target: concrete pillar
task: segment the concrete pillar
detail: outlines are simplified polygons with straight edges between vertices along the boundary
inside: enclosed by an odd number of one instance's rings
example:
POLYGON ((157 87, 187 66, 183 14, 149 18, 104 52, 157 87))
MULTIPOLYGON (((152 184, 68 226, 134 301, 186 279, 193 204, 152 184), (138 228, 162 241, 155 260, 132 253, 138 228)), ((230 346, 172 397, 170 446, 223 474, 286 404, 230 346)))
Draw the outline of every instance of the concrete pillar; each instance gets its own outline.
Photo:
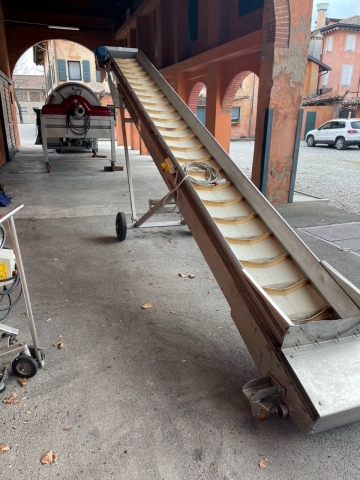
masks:
POLYGON ((219 63, 215 63, 207 68, 206 84, 207 88, 206 109, 206 127, 226 152, 229 152, 230 145, 231 121, 231 113, 222 114, 222 106, 223 94, 222 89, 221 66, 219 63))
POLYGON ((295 0, 265 0, 264 10, 263 31, 264 38, 260 72, 257 123, 254 158, 252 174, 252 180, 262 191, 272 203, 288 203, 294 156, 298 114, 302 99, 310 31, 312 0, 304 0, 300 3, 295 0))

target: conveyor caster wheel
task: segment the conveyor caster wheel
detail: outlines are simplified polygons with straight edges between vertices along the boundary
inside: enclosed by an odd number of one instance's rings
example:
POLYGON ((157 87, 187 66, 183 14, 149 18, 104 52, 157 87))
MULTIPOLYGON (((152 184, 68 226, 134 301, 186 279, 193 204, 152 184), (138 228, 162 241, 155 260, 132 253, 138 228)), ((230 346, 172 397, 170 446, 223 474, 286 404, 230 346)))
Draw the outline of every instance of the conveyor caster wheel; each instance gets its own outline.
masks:
POLYGON ((116 233, 119 240, 120 241, 124 241, 126 237, 127 231, 127 226, 126 217, 124 213, 123 212, 119 212, 116 217, 116 233))
POLYGON ((51 172, 51 168, 50 164, 46 164, 46 169, 47 173, 50 173, 51 172))
POLYGON ((12 369, 14 374, 20 377, 29 378, 33 377, 38 371, 38 364, 36 360, 31 357, 27 355, 19 355, 12 363, 12 369))
POLYGON ((263 410, 262 410, 260 414, 258 414, 252 409, 251 408, 251 413, 253 417, 260 421, 264 421, 268 419, 270 415, 270 412, 263 410))
POLYGON ((111 162, 111 171, 114 172, 115 172, 115 166, 116 168, 115 162, 111 162))

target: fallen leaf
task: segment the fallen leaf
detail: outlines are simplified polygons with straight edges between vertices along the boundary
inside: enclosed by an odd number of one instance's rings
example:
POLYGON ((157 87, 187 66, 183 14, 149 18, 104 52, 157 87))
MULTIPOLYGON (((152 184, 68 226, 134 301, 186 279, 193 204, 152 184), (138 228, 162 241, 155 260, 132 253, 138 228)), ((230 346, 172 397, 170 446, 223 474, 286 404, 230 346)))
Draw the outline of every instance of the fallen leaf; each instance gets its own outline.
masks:
POLYGON ((267 466, 266 459, 262 459, 259 463, 259 466, 261 469, 265 469, 267 466))
POLYGON ((175 314, 175 311, 170 311, 171 314, 175 314))
POLYGON ((28 421, 23 421, 23 424, 28 424, 30 422, 28 421))
POLYGON ((46 464, 50 464, 56 461, 58 457, 58 454, 52 452, 54 451, 50 450, 49 452, 42 457, 41 457, 40 461, 43 465, 46 464))
POLYGON ((25 411, 26 414, 31 414, 31 412, 29 411, 25 411))
POLYGON ((23 387, 26 386, 27 382, 27 379, 25 378, 18 378, 17 380, 19 384, 23 387))
POLYGON ((180 363, 185 363, 187 361, 185 360, 181 360, 180 363))
POLYGON ((45 321, 48 322, 52 321, 51 320, 51 318, 49 318, 45 321))
POLYGON ((60 341, 52 345, 54 346, 58 348, 58 349, 62 349, 64 346, 64 342, 60 341))
POLYGON ((10 450, 10 449, 9 445, 5 444, 0 444, 0 455, 4 452, 6 452, 10 450))
POLYGON ((20 400, 17 400, 17 394, 15 393, 13 393, 7 397, 3 400, 4 403, 14 405, 20 403, 20 400))
POLYGON ((195 278, 195 275, 191 274, 189 274, 179 273, 178 276, 180 276, 182 278, 195 278))
POLYGON ((64 429, 62 430, 69 431, 70 429, 70 427, 64 427, 64 429))
POLYGON ((169 239, 168 242, 171 243, 174 241, 171 239, 169 239))
POLYGON ((150 302, 145 303, 141 308, 144 309, 148 309, 152 307, 154 305, 150 302))

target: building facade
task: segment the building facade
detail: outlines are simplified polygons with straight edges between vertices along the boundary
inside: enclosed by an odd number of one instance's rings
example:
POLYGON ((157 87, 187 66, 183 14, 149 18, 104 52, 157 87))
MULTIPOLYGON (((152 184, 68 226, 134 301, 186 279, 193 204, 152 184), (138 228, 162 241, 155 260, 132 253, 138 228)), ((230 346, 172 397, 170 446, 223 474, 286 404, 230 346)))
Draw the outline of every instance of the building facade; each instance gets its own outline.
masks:
POLYGON ((36 115, 33 110, 34 106, 40 108, 44 105, 46 97, 45 84, 45 79, 43 75, 14 75, 13 78, 14 93, 16 109, 16 114, 18 123, 32 124, 36 124, 36 115))
POLYGON ((99 71, 96 70, 93 52, 87 48, 75 42, 59 39, 42 42, 33 46, 34 58, 34 62, 38 65, 42 65, 44 69, 46 94, 48 95, 59 85, 66 82, 76 82, 83 83, 96 93, 104 92, 108 93, 109 90, 106 82, 102 83, 99 71))
POLYGON ((353 16, 348 18, 321 28, 321 32, 323 36, 322 61, 331 67, 331 71, 322 76, 321 87, 323 89, 343 95, 348 92, 352 96, 358 97, 360 93, 360 16, 353 16))

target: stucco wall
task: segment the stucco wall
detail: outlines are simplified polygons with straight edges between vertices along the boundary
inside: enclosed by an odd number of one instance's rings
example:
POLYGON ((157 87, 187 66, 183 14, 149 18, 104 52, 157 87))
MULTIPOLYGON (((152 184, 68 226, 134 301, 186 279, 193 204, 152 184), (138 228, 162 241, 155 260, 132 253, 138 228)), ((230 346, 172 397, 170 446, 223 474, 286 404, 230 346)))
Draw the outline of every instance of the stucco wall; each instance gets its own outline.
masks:
POLYGON ((302 134, 301 138, 303 139, 304 137, 307 112, 316 112, 316 117, 315 128, 317 128, 322 124, 327 121, 333 118, 334 118, 334 106, 316 106, 312 107, 304 107, 304 114, 302 128, 302 134))

